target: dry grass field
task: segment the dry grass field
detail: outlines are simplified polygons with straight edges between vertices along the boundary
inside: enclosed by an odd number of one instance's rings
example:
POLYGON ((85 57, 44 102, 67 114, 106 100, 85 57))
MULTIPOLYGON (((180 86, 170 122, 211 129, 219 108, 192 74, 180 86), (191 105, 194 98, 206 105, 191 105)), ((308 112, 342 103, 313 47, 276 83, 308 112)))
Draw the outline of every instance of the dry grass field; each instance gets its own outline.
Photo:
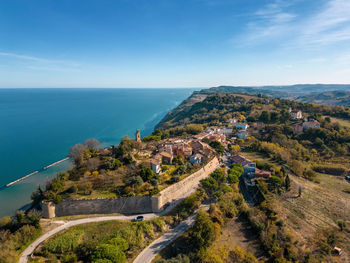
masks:
POLYGON ((350 128, 350 121, 348 120, 343 119, 334 117, 330 117, 332 122, 337 122, 341 125, 345 127, 350 128))
MULTIPOLYGON (((330 176, 332 175, 318 174, 321 180, 320 184, 315 183, 299 177, 291 176, 292 186, 291 191, 282 195, 276 203, 276 209, 279 215, 284 221, 288 230, 297 238, 299 245, 306 249, 312 250, 313 242, 316 233, 321 229, 331 227, 339 230, 338 221, 345 221, 349 227, 350 221, 350 194, 344 191, 350 184, 342 177, 330 176), (297 198, 300 185, 302 188, 302 196, 297 198)), ((325 262, 338 262, 350 262, 350 234, 346 230, 340 233, 341 239, 337 245, 342 248, 344 253, 341 257, 329 257, 325 262)))
POLYGON ((239 218, 233 218, 222 227, 220 236, 213 245, 213 247, 218 249, 221 247, 225 247, 229 250, 233 250, 236 245, 251 253, 261 261, 265 261, 266 259, 264 252, 261 248, 258 238, 251 228, 248 222, 239 218))

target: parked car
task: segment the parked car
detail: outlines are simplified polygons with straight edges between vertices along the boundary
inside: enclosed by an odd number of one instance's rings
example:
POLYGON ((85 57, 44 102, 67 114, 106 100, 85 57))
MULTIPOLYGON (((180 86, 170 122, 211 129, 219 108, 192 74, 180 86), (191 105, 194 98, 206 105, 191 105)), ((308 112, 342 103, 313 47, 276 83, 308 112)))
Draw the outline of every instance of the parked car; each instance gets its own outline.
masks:
POLYGON ((144 216, 138 216, 136 217, 132 220, 133 222, 142 221, 144 220, 144 216))
POLYGON ((346 175, 345 178, 345 179, 350 181, 350 175, 346 175))

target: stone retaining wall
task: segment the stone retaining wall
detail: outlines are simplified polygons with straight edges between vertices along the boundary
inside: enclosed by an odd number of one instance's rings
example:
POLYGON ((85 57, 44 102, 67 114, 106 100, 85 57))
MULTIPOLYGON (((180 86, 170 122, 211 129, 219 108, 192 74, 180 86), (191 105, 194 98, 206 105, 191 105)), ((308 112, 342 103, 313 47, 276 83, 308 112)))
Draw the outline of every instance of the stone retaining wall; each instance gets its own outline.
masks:
POLYGON ((114 213, 135 214, 155 212, 159 212, 163 210, 165 206, 182 198, 186 197, 195 191, 199 185, 200 181, 208 176, 218 167, 219 163, 218 159, 216 157, 209 162, 209 163, 199 170, 181 181, 166 188, 157 195, 152 197, 148 196, 101 199, 66 200, 64 200, 59 204, 54 204, 51 202, 42 202, 42 216, 45 218, 50 218, 62 216, 86 214, 101 214, 114 213))

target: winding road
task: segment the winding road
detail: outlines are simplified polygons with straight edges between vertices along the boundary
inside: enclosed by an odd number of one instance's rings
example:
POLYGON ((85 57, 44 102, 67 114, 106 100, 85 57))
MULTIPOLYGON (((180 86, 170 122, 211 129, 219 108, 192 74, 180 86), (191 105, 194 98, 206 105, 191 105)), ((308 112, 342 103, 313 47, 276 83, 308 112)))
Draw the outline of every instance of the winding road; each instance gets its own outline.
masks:
POLYGON ((196 213, 192 215, 184 221, 174 228, 167 232, 162 236, 154 241, 139 254, 134 261, 134 263, 151 263, 155 256, 163 249, 173 241, 177 238, 183 234, 194 224, 196 216, 196 213))
MULTIPOLYGON (((26 263, 28 259, 37 247, 43 242, 47 239, 59 232, 66 229, 76 225, 88 223, 105 221, 116 220, 131 220, 137 216, 144 216, 144 219, 147 220, 166 214, 172 207, 170 207, 161 213, 157 214, 153 213, 136 215, 128 216, 106 216, 100 217, 86 218, 70 221, 44 234, 37 239, 23 251, 18 262, 21 263, 26 263)), ((208 210, 209 206, 207 205, 202 205, 198 210, 174 228, 167 232, 159 238, 154 241, 139 254, 136 258, 134 263, 150 263, 158 253, 174 240, 184 233, 194 224, 197 212, 200 209, 208 210)))
MULTIPOLYGON (((59 232, 66 229, 76 225, 88 223, 105 221, 116 220, 131 220, 137 216, 140 216, 138 215, 133 215, 131 216, 109 216, 97 217, 80 219, 67 222, 64 224, 44 234, 37 239, 23 251, 18 262, 21 263, 26 263, 29 257, 39 245, 47 239, 59 232)), ((152 213, 148 214, 139 214, 143 216, 144 216, 145 219, 151 219, 156 217, 160 215, 152 213)))

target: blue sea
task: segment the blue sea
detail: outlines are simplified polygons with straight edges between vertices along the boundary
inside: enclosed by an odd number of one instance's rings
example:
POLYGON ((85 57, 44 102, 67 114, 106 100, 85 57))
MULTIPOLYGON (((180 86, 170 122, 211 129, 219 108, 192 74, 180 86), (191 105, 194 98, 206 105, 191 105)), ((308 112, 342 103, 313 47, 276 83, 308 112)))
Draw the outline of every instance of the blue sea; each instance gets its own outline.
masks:
MULTIPOLYGON (((134 137, 136 129, 141 129, 141 136, 149 135, 155 126, 167 112, 177 106, 196 89, 70 89, 56 88, 58 89, 0 89, 0 186, 1 186, 66 157, 71 146, 92 137, 96 138, 106 146, 118 143, 125 134, 134 137)), ((0 190, 0 217, 14 214, 16 210, 30 203, 30 194, 40 185, 44 186, 57 172, 70 168, 71 164, 67 161, 32 176, 10 187, 0 190)))

